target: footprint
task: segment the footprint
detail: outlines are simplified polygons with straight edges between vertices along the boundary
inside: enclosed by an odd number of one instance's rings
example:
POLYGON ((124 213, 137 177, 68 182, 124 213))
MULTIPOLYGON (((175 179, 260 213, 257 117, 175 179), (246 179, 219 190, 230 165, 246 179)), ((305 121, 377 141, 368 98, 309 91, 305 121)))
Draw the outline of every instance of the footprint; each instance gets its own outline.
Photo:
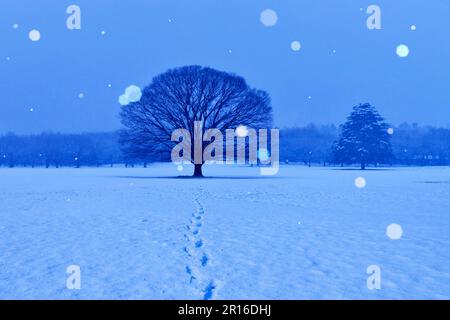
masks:
POLYGON ((192 274, 192 272, 189 266, 186 266, 185 268, 187 273, 190 275, 192 274))
POLYGON ((201 259, 201 264, 204 268, 207 264, 209 259, 208 258, 206 254, 204 254, 201 259))
POLYGON ((191 284, 194 279, 197 279, 193 276, 192 271, 189 266, 186 266, 186 271, 190 276, 190 282, 191 284))
POLYGON ((205 294, 204 295, 203 299, 206 300, 210 300, 212 298, 214 289, 217 287, 215 285, 212 280, 204 290, 203 290, 205 294))
POLYGON ((190 258, 191 256, 191 255, 187 247, 184 247, 183 250, 190 258))
POLYGON ((203 245, 203 244, 202 240, 198 240, 195 244, 195 247, 198 248, 202 247, 203 245))

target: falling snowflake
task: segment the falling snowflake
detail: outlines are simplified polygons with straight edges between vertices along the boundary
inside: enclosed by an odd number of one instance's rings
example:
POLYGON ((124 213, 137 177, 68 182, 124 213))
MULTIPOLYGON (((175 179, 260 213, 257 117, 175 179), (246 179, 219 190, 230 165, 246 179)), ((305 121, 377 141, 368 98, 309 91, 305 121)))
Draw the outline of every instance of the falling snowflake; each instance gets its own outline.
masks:
POLYGON ((389 135, 393 135, 394 131, 394 129, 393 128, 389 128, 388 127, 387 132, 389 135))
POLYGON ((386 232, 387 236, 392 240, 397 240, 401 238, 403 234, 403 232, 402 227, 398 224, 392 223, 387 227, 386 232))
POLYGON ((80 99, 83 99, 85 95, 83 94, 85 93, 79 93, 78 96, 80 99))
POLYGON ((132 85, 125 90, 125 94, 131 102, 135 102, 139 101, 142 95, 141 89, 138 86, 132 85))
POLYGON ((142 96, 142 92, 140 88, 138 86, 134 85, 130 85, 130 86, 126 88, 125 93, 120 96, 118 102, 123 106, 127 105, 132 102, 136 102, 140 100, 142 96))
POLYGON ((35 29, 34 29, 29 32, 29 39, 34 42, 39 41, 41 37, 41 35, 39 31, 35 29))
POLYGON ((265 9, 267 10, 262 11, 260 16, 260 20, 263 25, 267 27, 270 27, 275 26, 278 20, 278 18, 277 14, 274 10, 270 9, 265 9))
POLYGON ((16 29, 20 28, 19 27, 19 26, 16 22, 14 25, 13 23, 13 28, 16 29))
POLYGON ((396 52, 399 57, 403 58, 408 56, 409 54, 409 49, 407 45, 401 44, 402 45, 397 46, 396 52))
POLYGON ((248 130, 246 126, 242 125, 241 125, 236 128, 236 135, 239 137, 246 137, 248 134, 248 130))
POLYGON ((126 95, 124 94, 123 94, 119 96, 118 100, 119 104, 122 104, 120 105, 124 106, 129 104, 129 101, 126 95))
POLYGON ((292 41, 291 44, 291 49, 294 51, 299 51, 301 48, 301 43, 298 41, 292 41))
POLYGON ((410 28, 413 32, 414 31, 416 30, 416 25, 411 25, 410 28))
POLYGON ((360 189, 365 187, 366 185, 366 180, 362 177, 357 177, 354 182, 355 186, 360 189))

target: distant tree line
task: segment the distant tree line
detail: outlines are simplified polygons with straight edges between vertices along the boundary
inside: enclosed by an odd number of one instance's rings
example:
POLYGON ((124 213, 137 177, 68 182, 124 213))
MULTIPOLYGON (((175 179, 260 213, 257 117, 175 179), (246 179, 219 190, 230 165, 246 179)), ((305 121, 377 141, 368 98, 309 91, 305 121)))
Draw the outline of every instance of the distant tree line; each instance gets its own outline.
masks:
MULTIPOLYGON (((170 161, 170 154, 157 152, 143 158, 135 158, 124 154, 121 150, 118 132, 102 133, 67 134, 55 133, 44 133, 37 135, 17 135, 9 133, 0 136, 0 166, 7 167, 23 166, 28 167, 59 167, 104 166, 122 165, 129 166, 144 166, 149 163, 163 161, 170 161)), ((381 165, 400 165, 419 166, 450 165, 450 128, 439 128, 405 123, 393 128, 393 132, 391 136, 392 152, 393 156, 387 160, 379 163, 381 165)), ((319 126, 312 124, 303 127, 280 129, 280 160, 285 163, 301 163, 305 165, 341 165, 335 154, 335 146, 339 139, 340 129, 333 125, 325 125, 319 126)))
POLYGON ((0 137, 0 165, 10 167, 22 166, 35 167, 54 167, 69 166, 69 167, 114 165, 116 163, 125 162, 117 142, 117 133, 94 133, 76 134, 44 133, 37 135, 25 135, 19 136, 12 133, 8 133, 0 137))
POLYGON ((394 157, 393 163, 396 164, 421 166, 438 165, 450 165, 450 128, 422 127, 416 124, 409 124, 405 123, 393 129, 392 142, 394 157))
MULTIPOLYGON (((379 163, 369 163, 375 165, 397 165, 420 166, 450 165, 450 128, 438 128, 430 126, 420 126, 416 123, 412 124, 404 123, 400 125, 392 128, 393 132, 391 136, 392 152, 392 156, 386 160, 379 163)), ((314 164, 331 165, 341 165, 341 161, 337 158, 335 146, 339 138, 339 129, 333 125, 329 126, 318 126, 311 124, 302 128, 294 128, 281 130, 280 147, 281 159, 286 162, 298 162, 308 165, 314 164)), ((344 164, 351 164, 346 162, 344 164)))

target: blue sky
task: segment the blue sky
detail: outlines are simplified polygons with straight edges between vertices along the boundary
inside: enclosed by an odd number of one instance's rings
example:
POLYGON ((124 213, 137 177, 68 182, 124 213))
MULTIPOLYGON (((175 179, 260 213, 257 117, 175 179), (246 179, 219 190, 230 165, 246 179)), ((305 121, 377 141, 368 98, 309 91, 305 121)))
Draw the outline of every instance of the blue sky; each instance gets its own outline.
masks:
POLYGON ((151 82, 152 77, 170 68, 190 64, 198 64, 236 73, 245 77, 251 86, 268 91, 273 99, 275 125, 282 127, 307 124, 312 122, 320 124, 341 123, 356 103, 367 102, 374 104, 390 123, 398 124, 404 121, 443 126, 450 124, 450 0, 349 1, 311 0, 232 0, 222 1, 200 0, 71 0, 2 0, 0 7, 0 132, 12 131, 20 133, 40 132, 44 130, 71 132, 116 130, 120 127, 118 98, 131 83, 143 87, 151 82), (82 14, 82 30, 66 29, 66 8, 72 4, 80 5, 82 14), (382 30, 369 30, 366 26, 367 8, 372 3, 381 7, 382 30), (278 13, 278 23, 273 27, 265 27, 260 21, 260 13, 269 7, 278 13), (411 54, 406 58, 398 58, 395 48, 400 44, 407 44, 411 54), (37 42, 31 42, 27 35, 32 28, 40 31, 41 39, 37 42), (296 39, 302 44, 299 52, 292 51, 290 45, 296 39), (416 25, 416 31, 410 30, 410 25, 416 25))

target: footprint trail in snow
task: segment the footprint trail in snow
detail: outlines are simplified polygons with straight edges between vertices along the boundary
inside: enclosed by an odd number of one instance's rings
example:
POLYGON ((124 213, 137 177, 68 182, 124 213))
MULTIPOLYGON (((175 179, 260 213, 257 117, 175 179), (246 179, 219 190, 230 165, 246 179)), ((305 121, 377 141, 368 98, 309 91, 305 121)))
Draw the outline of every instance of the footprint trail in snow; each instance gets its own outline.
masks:
POLYGON ((185 266, 185 270, 189 277, 189 282, 193 287, 195 291, 199 293, 204 300, 214 299, 215 293, 217 286, 217 281, 208 277, 207 269, 210 263, 210 258, 205 249, 205 242, 202 236, 202 229, 204 221, 205 209, 197 196, 195 199, 195 204, 196 210, 192 215, 189 223, 186 227, 187 231, 184 235, 187 242, 183 250, 187 256, 187 265, 185 266))

